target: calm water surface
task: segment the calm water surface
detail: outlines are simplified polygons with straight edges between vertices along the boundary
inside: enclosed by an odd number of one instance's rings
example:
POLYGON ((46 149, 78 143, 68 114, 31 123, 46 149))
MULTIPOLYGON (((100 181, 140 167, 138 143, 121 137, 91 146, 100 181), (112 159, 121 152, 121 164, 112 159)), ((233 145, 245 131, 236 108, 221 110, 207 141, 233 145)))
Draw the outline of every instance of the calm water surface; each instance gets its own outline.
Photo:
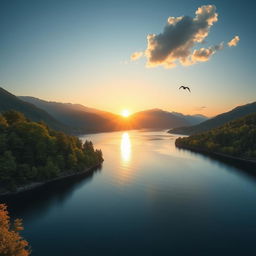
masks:
POLYGON ((252 168, 236 167, 221 161, 187 151, 176 149, 174 143, 176 136, 168 134, 164 131, 127 131, 81 136, 83 140, 88 139, 92 140, 96 148, 102 148, 105 160, 101 168, 90 174, 53 183, 32 192, 21 195, 8 202, 12 216, 23 218, 25 227, 23 234, 32 246, 33 256, 41 256, 112 255, 124 256, 129 255, 187 255, 215 255, 256 255, 256 182, 252 168))

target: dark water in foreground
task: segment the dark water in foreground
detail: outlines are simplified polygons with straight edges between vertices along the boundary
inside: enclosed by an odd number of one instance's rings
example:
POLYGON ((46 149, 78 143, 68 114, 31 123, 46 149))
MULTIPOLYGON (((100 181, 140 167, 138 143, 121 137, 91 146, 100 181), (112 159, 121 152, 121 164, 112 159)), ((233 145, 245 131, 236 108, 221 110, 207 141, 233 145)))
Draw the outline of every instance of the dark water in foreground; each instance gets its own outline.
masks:
POLYGON ((102 168, 88 175, 73 178, 53 183, 35 191, 19 196, 9 203, 12 216, 23 218, 25 227, 24 236, 32 246, 33 256, 39 256, 116 255, 120 256, 133 255, 172 255, 176 256, 201 255, 205 256, 212 255, 256 255, 256 180, 252 168, 247 169, 248 173, 235 166, 198 154, 183 150, 176 149, 174 143, 176 136, 169 135, 163 131, 144 132, 138 131, 128 131, 90 135, 82 137, 92 140, 97 148, 102 148, 105 160, 102 168))

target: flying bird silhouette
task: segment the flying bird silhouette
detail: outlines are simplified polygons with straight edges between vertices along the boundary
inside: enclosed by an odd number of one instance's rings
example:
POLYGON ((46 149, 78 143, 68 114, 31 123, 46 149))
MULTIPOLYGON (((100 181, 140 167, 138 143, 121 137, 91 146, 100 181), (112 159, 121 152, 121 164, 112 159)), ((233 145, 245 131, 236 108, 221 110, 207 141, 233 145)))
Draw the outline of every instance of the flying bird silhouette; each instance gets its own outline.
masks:
POLYGON ((185 90, 187 89, 190 93, 191 92, 190 88, 186 86, 180 86, 179 89, 181 89, 181 88, 185 90))

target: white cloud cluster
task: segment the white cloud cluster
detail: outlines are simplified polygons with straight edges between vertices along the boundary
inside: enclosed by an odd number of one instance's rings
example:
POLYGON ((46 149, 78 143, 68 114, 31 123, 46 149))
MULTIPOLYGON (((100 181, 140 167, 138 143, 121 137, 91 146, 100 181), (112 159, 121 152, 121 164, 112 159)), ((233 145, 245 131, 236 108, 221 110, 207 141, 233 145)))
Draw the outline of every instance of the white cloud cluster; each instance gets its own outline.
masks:
MULTIPOLYGON (((169 17, 162 33, 158 34, 149 34, 147 37, 147 48, 144 53, 142 52, 136 52, 132 54, 131 59, 136 60, 145 55, 147 59, 147 66, 152 67, 161 65, 167 68, 171 68, 175 66, 179 63, 185 66, 194 64, 198 62, 203 62, 207 61, 218 51, 224 48, 224 43, 210 47, 193 50, 194 46, 199 43, 203 43, 208 35, 213 24, 218 21, 218 15, 216 12, 216 7, 213 5, 205 5, 200 7, 196 10, 194 18, 187 16, 173 17, 169 17)), ((236 44, 233 41, 232 44, 236 44)))

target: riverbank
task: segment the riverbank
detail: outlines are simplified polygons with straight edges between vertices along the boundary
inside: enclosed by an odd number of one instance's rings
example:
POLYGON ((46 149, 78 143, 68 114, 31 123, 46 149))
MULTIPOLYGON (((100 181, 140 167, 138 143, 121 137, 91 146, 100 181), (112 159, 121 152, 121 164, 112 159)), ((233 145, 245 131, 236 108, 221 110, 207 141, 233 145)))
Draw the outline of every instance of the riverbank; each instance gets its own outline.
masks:
POLYGON ((84 171, 72 173, 71 172, 67 172, 63 173, 59 176, 52 179, 47 180, 40 182, 35 182, 22 186, 18 187, 15 191, 6 191, 0 192, 0 197, 14 195, 32 190, 38 188, 47 184, 53 182, 71 177, 77 176, 92 172, 97 168, 98 168, 102 165, 103 161, 91 167, 85 169, 84 171))
POLYGON ((229 160, 233 160, 237 162, 250 164, 255 166, 256 168, 256 160, 252 159, 248 159, 225 154, 214 151, 206 150, 207 149, 202 149, 197 147, 193 147, 185 145, 182 145, 178 144, 175 140, 175 145, 177 148, 189 150, 193 151, 197 153, 200 153, 205 155, 218 157, 229 160))

